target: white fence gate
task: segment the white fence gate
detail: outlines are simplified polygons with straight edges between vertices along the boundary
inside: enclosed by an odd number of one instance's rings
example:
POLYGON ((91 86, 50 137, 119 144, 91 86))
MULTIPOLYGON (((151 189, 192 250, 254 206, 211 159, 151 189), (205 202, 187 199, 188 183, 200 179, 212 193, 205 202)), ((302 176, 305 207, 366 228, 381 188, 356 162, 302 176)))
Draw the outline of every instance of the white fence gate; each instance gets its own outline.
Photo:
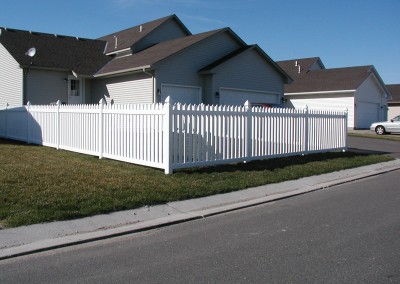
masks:
POLYGON ((169 100, 164 104, 134 105, 136 104, 107 105, 103 99, 99 105, 65 105, 43 106, 29 105, 20 107, 0 109, 0 136, 5 138, 25 141, 31 143, 62 149, 163 169, 168 175, 176 169, 254 160, 336 150, 346 150, 347 122, 347 112, 286 109, 270 109, 252 108, 247 105, 240 107, 170 104, 169 100))

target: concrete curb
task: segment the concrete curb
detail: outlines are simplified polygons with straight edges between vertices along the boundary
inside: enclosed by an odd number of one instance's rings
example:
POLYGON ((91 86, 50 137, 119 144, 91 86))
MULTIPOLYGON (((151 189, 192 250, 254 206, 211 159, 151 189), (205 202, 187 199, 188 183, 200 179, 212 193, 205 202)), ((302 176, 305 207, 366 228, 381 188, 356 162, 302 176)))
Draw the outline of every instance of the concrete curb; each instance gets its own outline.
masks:
MULTIPOLYGON (((145 216, 150 210, 141 208, 121 213, 97 216, 72 221, 56 222, 65 225, 70 225, 74 222, 83 226, 97 218, 98 225, 103 219, 111 215, 116 219, 120 216, 126 217, 126 212, 130 212, 129 220, 130 224, 118 224, 114 227, 110 226, 93 226, 92 231, 67 235, 59 237, 49 234, 49 236, 36 239, 25 239, 14 245, 9 244, 0 249, 0 260, 21 256, 53 249, 76 245, 153 229, 225 213, 274 201, 319 190, 400 169, 400 159, 396 160, 342 171, 304 178, 298 180, 262 186, 234 192, 190 200, 180 201, 152 207, 154 215, 145 216)), ((36 225, 28 226, 22 229, 8 229, 0 231, 0 236, 3 231, 8 233, 0 237, 0 241, 9 239, 20 234, 20 230, 41 230, 41 226, 49 227, 59 225, 54 223, 36 225)))

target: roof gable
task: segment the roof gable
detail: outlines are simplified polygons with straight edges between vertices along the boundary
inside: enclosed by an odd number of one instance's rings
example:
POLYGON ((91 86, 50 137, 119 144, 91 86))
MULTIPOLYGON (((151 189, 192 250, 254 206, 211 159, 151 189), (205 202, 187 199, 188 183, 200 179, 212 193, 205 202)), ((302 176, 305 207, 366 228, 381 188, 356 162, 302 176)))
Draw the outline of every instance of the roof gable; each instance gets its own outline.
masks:
POLYGON ((187 35, 191 35, 190 31, 186 27, 179 19, 176 15, 172 15, 165 17, 139 25, 120 31, 104 36, 98 39, 107 42, 106 54, 108 54, 132 48, 136 44, 142 40, 150 34, 155 30, 164 24, 170 21, 174 21, 183 31, 187 35))
POLYGON ((250 46, 245 46, 233 52, 222 58, 199 70, 199 73, 212 73, 215 69, 224 64, 228 62, 232 59, 243 54, 252 50, 259 53, 261 57, 277 71, 285 79, 286 83, 288 83, 292 81, 291 77, 277 64, 257 45, 248 45, 250 46))
POLYGON ((390 85, 386 85, 386 86, 390 93, 392 97, 392 101, 391 99, 390 103, 400 103, 400 84, 388 84, 390 85))
POLYGON ((298 77, 303 75, 309 71, 314 70, 321 69, 325 69, 325 67, 319 57, 313 57, 311 58, 294 59, 290 60, 280 61, 275 62, 287 73, 294 79, 298 77))
POLYGON ((106 42, 95 40, 85 39, 73 37, 42 33, 11 29, 1 28, 0 38, 0 42, 22 67, 34 67, 63 70, 72 70, 80 75, 92 75, 111 59, 103 54, 106 42), (27 50, 35 46, 36 53, 32 59, 26 55, 27 50))
POLYGON ((230 28, 225 28, 216 30, 198 34, 172 40, 162 42, 146 49, 138 53, 123 57, 115 58, 100 70, 95 76, 97 77, 117 74, 151 67, 155 64, 196 44, 208 38, 220 33, 226 32, 231 33, 230 28))

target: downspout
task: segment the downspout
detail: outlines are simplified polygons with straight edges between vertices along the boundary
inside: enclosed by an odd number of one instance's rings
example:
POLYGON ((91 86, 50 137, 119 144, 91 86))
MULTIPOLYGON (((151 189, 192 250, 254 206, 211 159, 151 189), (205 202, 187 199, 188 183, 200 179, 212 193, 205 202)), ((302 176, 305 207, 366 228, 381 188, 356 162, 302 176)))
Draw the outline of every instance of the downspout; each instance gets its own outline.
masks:
POLYGON ((148 76, 152 77, 153 91, 153 103, 156 103, 157 101, 157 94, 156 90, 155 77, 154 75, 146 71, 146 68, 143 68, 142 71, 145 74, 150 75, 148 76))
POLYGON ((28 70, 25 68, 23 67, 21 68, 23 77, 22 80, 22 105, 25 105, 27 102, 27 80, 28 70))
POLYGON ((154 75, 153 77, 153 102, 154 104, 158 103, 157 101, 158 91, 157 93, 156 83, 156 79, 154 75))
POLYGON ((23 74, 22 81, 22 105, 26 104, 25 103, 26 97, 26 76, 24 68, 20 69, 22 70, 22 76, 23 74))

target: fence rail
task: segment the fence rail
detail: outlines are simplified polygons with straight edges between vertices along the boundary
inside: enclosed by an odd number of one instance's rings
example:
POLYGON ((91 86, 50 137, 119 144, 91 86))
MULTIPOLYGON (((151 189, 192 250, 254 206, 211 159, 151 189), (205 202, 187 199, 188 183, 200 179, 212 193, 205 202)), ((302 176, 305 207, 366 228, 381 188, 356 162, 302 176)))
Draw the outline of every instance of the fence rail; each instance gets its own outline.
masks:
POLYGON ((338 112, 311 110, 283 109, 271 109, 251 108, 248 103, 244 106, 215 106, 171 104, 168 99, 165 104, 137 105, 119 104, 107 105, 103 99, 98 105, 62 105, 58 101, 57 105, 49 106, 28 105, 20 107, 7 106, 0 110, 0 136, 11 139, 92 155, 163 169, 168 175, 176 169, 254 160, 286 156, 346 149, 347 121, 347 112, 338 112))

